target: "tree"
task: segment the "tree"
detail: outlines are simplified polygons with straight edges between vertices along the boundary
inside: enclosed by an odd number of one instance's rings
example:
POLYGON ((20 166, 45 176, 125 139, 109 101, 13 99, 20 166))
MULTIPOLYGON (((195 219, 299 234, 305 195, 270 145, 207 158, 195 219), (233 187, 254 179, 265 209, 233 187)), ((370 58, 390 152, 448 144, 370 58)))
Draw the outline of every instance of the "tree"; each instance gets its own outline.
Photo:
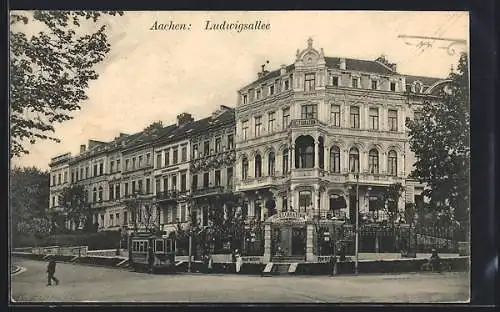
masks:
POLYGON ((451 82, 449 87, 442 90, 440 99, 426 99, 423 104, 421 120, 407 120, 406 124, 409 129, 409 140, 410 148, 415 154, 417 160, 414 165, 414 169, 409 176, 426 185, 423 195, 430 199, 431 204, 436 214, 441 221, 446 223, 445 218, 449 217, 448 223, 457 222, 462 228, 464 233, 468 233, 469 213, 470 209, 469 200, 470 128, 468 62, 467 54, 463 53, 460 57, 456 72, 451 72, 449 76, 451 82))
POLYGON ((87 198, 87 192, 82 185, 73 185, 64 188, 61 193, 61 197, 62 203, 59 204, 63 206, 63 210, 67 220, 75 224, 77 228, 81 225, 83 225, 85 230, 90 230, 91 226, 92 218, 90 207, 87 198))
POLYGON ((126 211, 128 211, 131 217, 132 227, 133 227, 133 231, 136 232, 138 231, 138 223, 137 216, 138 212, 140 209, 140 204, 141 204, 139 200, 135 198, 130 198, 123 201, 126 211))
POLYGON ((87 99, 86 90, 90 81, 98 78, 95 68, 96 64, 102 62, 110 49, 106 33, 106 26, 99 23, 103 15, 123 15, 123 12, 73 11, 36 11, 32 12, 15 12, 10 15, 10 62, 11 140, 10 157, 29 153, 24 145, 27 141, 32 144, 39 140, 49 139, 58 142, 60 141, 49 134, 54 131, 54 124, 72 119, 71 112, 80 109, 80 103, 87 99), (93 26, 91 31, 86 30, 86 24, 93 26), (34 33, 38 29, 42 30, 34 33))
POLYGON ((33 167, 25 168, 15 167, 10 172, 10 218, 11 234, 15 240, 19 233, 32 234, 38 233, 42 234, 50 231, 50 219, 47 212, 49 205, 49 173, 33 167))
POLYGON ((394 226, 397 219, 399 215, 398 206, 399 199, 401 198, 404 188, 401 183, 394 183, 385 188, 380 199, 381 201, 381 205, 383 209, 388 217, 388 221, 391 226, 394 226))

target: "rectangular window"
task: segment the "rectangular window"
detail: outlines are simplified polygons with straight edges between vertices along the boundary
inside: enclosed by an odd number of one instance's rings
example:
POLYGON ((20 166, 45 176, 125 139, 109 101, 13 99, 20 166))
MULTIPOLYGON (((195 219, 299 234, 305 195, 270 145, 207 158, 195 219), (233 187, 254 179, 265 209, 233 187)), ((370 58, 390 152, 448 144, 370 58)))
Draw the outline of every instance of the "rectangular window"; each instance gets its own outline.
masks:
POLYGON ((284 109, 283 110, 283 126, 282 124, 283 130, 284 130, 288 128, 290 121, 290 108, 286 108, 284 109))
POLYGON ((155 182, 155 193, 158 194, 161 192, 161 181, 160 179, 156 179, 155 182))
POLYGON ((114 168, 115 162, 114 161, 110 161, 110 173, 113 173, 115 170, 115 166, 114 168))
POLYGON ((205 172, 203 175, 203 187, 205 188, 209 187, 209 172, 205 172))
POLYGON ((192 151, 192 155, 193 159, 198 158, 199 154, 198 156, 198 144, 193 144, 192 151))
POLYGON ((127 225, 128 223, 128 215, 127 211, 124 211, 123 225, 127 225))
POLYGON ((337 76, 332 76, 332 86, 333 86, 337 87, 339 84, 339 77, 337 76))
POLYGON ((135 194, 136 192, 136 181, 132 181, 132 194, 135 194))
POLYGON ((151 183, 150 178, 146 178, 146 194, 150 194, 151 192, 151 183))
POLYGON ((215 144, 215 153, 220 153, 221 151, 221 139, 219 136, 217 139, 216 137, 215 144))
POLYGON ((125 197, 128 197, 129 195, 129 185, 128 183, 124 183, 124 193, 125 197))
POLYGON ((259 89, 257 89, 256 94, 256 98, 258 101, 261 97, 261 90, 259 89))
POLYGON ((161 153, 158 153, 156 156, 156 166, 157 168, 161 168, 162 166, 162 157, 161 153))
POLYGON ((171 165, 170 164, 170 154, 169 150, 166 150, 165 153, 164 165, 167 166, 171 165))
POLYGON ((389 110, 388 113, 388 121, 389 131, 397 131, 398 129, 398 125, 397 110, 389 110))
POLYGON ((391 82, 390 85, 390 91, 396 91, 396 83, 395 82, 391 82))
POLYGON ((352 88, 359 88, 359 78, 355 77, 356 78, 352 78, 352 88))
POLYGON ((180 220, 181 219, 180 221, 182 222, 186 221, 186 205, 181 205, 180 210, 181 208, 181 214, 180 218, 181 216, 180 220))
POLYGON ((180 187, 181 192, 182 192, 186 191, 187 187, 187 177, 185 173, 181 174, 181 189, 180 187))
POLYGON ((379 121, 378 123, 379 117, 378 112, 378 108, 369 108, 369 129, 374 130, 378 130, 379 126, 379 121))
POLYGON ((74 183, 75 181, 75 175, 73 171, 71 173, 71 183, 74 183))
POLYGON ((268 132, 271 133, 274 131, 275 114, 275 112, 271 112, 269 113, 268 114, 268 132))
POLYGON ((311 208, 312 204, 312 196, 310 191, 300 191, 299 194, 299 212, 305 212, 311 208))
POLYGON ((272 84, 269 88, 269 94, 272 95, 275 93, 275 86, 273 85, 272 84))
POLYGON ((255 137, 257 137, 261 135, 262 118, 263 117, 259 116, 254 118, 255 124, 255 137))
POLYGON ((284 90, 289 90, 289 80, 285 80, 284 83, 284 90))
MULTIPOLYGON (((98 175, 98 167, 96 163, 93 167, 93 175, 94 177, 98 175)), ((83 172, 82 171, 81 176, 83 176, 83 172)), ((83 167, 81 170, 83 171, 83 167)))
POLYGON ((177 176, 175 175, 173 176, 172 177, 172 190, 177 190, 177 176))
POLYGON ((210 155, 210 141, 205 141, 204 144, 204 148, 203 155, 206 156, 210 155))
POLYGON ((114 187, 113 185, 109 185, 109 198, 110 200, 114 200, 114 187))
POLYGON ((120 184, 116 184, 118 185, 115 185, 115 195, 116 199, 120 199, 120 184))
POLYGON ((61 174, 58 174, 58 183, 60 186, 61 182, 61 174))
POLYGON ((232 167, 228 167, 227 170, 227 182, 226 184, 230 186, 231 185, 233 184, 233 169, 232 167))
POLYGON ((103 168, 103 164, 102 161, 99 165, 99 175, 103 175, 104 171, 103 168))
POLYGON ((229 135, 228 136, 228 150, 230 150, 234 148, 234 136, 235 135, 231 134, 229 135))
POLYGON ((359 128, 359 107, 355 106, 351 106, 350 109, 350 127, 353 128, 359 128))
POLYGON ((243 95, 243 104, 247 104, 248 102, 248 97, 245 93, 245 95, 243 95))
POLYGON ((331 122, 332 126, 339 127, 340 127, 340 105, 332 104, 331 107, 331 122))
POLYGON ((120 223, 120 214, 118 213, 115 214, 116 222, 117 227, 120 223))
POLYGON ((193 191, 196 191, 198 187, 198 176, 199 175, 195 174, 192 177, 192 185, 191 187, 193 191))
POLYGON ((167 177, 163 178, 163 188, 164 192, 167 192, 169 190, 169 186, 168 181, 169 181, 167 177))
POLYGON ((84 179, 88 177, 89 176, 84 176, 84 168, 81 168, 80 171, 80 175, 81 179, 84 179))
POLYGON ((138 183, 138 190, 140 194, 143 194, 144 193, 143 184, 143 180, 139 180, 138 183))
POLYGON ((371 89, 373 90, 377 90, 378 88, 378 81, 376 80, 371 80, 371 89))
POLYGON ((221 172, 220 170, 216 170, 215 173, 215 186, 220 186, 221 184, 221 172))
POLYGON ((315 89, 315 74, 305 74, 305 91, 314 91, 315 89))
POLYGON ((316 119, 318 118, 318 114, 317 105, 315 104, 308 104, 306 105, 302 105, 301 110, 301 119, 316 119))
POLYGON ((110 214, 110 220, 109 218, 110 222, 110 226, 114 226, 114 215, 112 214, 110 214))
POLYGON ((65 184, 67 181, 67 172, 64 172, 64 180, 63 178, 65 184))
POLYGON ((181 148, 181 161, 183 162, 187 161, 187 147, 185 146, 181 148))
POLYGON ((120 168, 121 162, 120 160, 116 160, 116 167, 117 171, 121 171, 121 166, 120 168))
POLYGON ((148 153, 146 155, 146 165, 149 166, 151 165, 151 155, 152 154, 148 153))
POLYGON ((134 156, 132 159, 132 170, 135 170, 136 168, 136 159, 134 156))
POLYGON ((173 163, 174 165, 178 163, 178 151, 175 147, 175 149, 173 149, 173 163))
POLYGON ((138 166, 140 169, 143 165, 143 156, 139 156, 138 161, 138 166))
MULTIPOLYGON (((78 181, 79 180, 78 171, 77 169, 75 173, 76 173, 76 181, 78 181)), ((55 175, 53 178, 53 185, 55 185, 55 175)))
POLYGON ((243 140, 246 140, 247 139, 248 131, 248 120, 242 122, 242 132, 243 140))

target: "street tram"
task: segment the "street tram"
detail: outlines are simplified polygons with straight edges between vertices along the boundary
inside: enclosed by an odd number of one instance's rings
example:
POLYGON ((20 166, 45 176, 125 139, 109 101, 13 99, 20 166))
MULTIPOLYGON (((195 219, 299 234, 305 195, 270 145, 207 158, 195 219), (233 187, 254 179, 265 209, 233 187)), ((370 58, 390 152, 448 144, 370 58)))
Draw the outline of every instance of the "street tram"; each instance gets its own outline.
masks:
POLYGON ((135 271, 147 271, 149 267, 148 260, 148 250, 151 245, 153 249, 154 257, 153 272, 175 272, 175 240, 167 237, 166 235, 159 235, 148 233, 132 233, 130 237, 129 259, 135 271))

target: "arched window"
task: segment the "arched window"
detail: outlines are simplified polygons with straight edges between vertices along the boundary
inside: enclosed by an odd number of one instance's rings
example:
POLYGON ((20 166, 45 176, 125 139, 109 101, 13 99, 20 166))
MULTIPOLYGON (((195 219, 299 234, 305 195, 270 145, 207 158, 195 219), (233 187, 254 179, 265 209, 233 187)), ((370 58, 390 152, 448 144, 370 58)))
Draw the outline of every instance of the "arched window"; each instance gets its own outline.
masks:
POLYGON ((97 200, 97 190, 94 186, 93 191, 93 202, 96 202, 97 200))
POLYGON ((275 172, 275 156, 274 152, 270 152, 268 156, 268 175, 270 176, 274 176, 275 172))
POLYGON ((302 136, 296 139, 295 146, 296 144, 295 151, 295 168, 314 168, 314 162, 315 158, 314 155, 315 151, 314 144, 314 139, 310 136, 302 136))
POLYGON ((388 152, 388 174, 394 176, 398 175, 397 174, 397 155, 396 151, 392 150, 388 152))
POLYGON ((349 154, 349 166, 350 172, 359 172, 359 153, 358 149, 353 147, 353 148, 350 149, 349 154))
POLYGON ((379 162, 378 151, 375 149, 373 149, 369 151, 369 171, 371 174, 375 174, 379 173, 379 162))
POLYGON ((340 150, 337 146, 333 146, 330 151, 330 168, 331 172, 336 172, 336 173, 340 172, 340 150))
POLYGON ((102 185, 100 188, 99 186, 98 193, 98 201, 102 201, 103 199, 103 190, 102 185))
POLYGON ((255 177, 257 178, 262 176, 262 160, 261 156, 257 154, 255 157, 255 177))
POLYGON ((282 174, 285 175, 289 172, 289 160, 288 149, 284 149, 283 151, 282 164, 282 174))
POLYGON ((242 179, 245 180, 248 178, 249 164, 248 160, 245 156, 242 161, 242 179))

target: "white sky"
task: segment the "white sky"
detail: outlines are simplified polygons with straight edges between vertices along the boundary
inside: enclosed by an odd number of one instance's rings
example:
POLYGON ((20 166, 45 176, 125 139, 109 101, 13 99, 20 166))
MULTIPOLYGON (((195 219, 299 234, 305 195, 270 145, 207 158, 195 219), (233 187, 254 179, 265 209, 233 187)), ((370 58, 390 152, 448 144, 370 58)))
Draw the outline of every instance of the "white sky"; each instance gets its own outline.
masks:
POLYGON ((111 50, 106 59, 97 69, 100 75, 98 80, 91 82, 88 92, 89 99, 82 106, 82 110, 71 113, 76 118, 56 126, 56 135, 62 143, 43 141, 29 147, 30 154, 13 160, 11 165, 39 167, 46 170, 51 157, 67 152, 77 153, 81 144, 86 144, 88 139, 111 140, 121 132, 132 133, 140 131, 153 121, 162 120, 164 124, 174 123, 177 114, 185 111, 191 113, 197 119, 207 116, 220 105, 235 106, 238 89, 256 79, 261 64, 269 60, 268 69, 277 69, 282 64, 290 64, 294 62, 296 50, 306 48, 308 36, 313 38, 313 48, 323 48, 326 56, 339 56, 372 60, 384 53, 390 62, 396 62, 400 73, 425 76, 446 77, 452 65, 456 67, 458 56, 448 54, 442 47, 447 46, 446 42, 435 41, 432 47, 421 53, 415 45, 407 45, 405 41, 418 44, 419 40, 400 40, 397 35, 414 35, 464 39, 468 40, 468 12, 373 12, 351 11, 284 11, 280 12, 126 12, 122 17, 106 17, 111 50), (233 22, 252 23, 258 20, 272 25, 270 31, 206 31, 204 26, 207 19, 217 22, 233 22), (193 24, 190 31, 149 31, 153 22, 166 23, 170 22, 193 24))

